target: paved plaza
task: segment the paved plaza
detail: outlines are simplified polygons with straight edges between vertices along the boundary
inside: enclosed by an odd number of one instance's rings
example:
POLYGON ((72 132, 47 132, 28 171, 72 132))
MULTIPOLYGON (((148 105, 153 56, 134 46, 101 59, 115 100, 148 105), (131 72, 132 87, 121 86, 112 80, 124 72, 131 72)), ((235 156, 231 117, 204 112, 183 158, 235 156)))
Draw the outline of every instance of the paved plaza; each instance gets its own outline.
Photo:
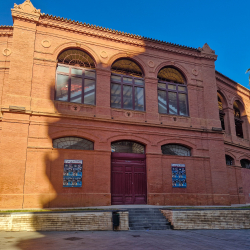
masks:
POLYGON ((45 232, 0 232, 0 249, 9 250, 48 250, 67 249, 106 250, 136 250, 140 249, 167 250, 212 250, 250 250, 250 230, 167 230, 163 231, 99 231, 45 232))

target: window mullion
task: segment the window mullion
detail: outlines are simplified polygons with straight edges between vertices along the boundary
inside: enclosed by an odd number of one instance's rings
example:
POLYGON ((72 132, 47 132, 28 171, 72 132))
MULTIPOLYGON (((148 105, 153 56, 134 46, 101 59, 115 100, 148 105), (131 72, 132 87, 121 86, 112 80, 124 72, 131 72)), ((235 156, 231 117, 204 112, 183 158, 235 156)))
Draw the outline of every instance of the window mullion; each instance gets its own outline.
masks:
POLYGON ((68 102, 70 102, 71 88, 71 67, 69 67, 69 78, 68 82, 69 80, 68 85, 68 102))
POLYGON ((166 100, 167 110, 167 114, 169 114, 169 102, 168 89, 168 83, 166 83, 166 90, 165 88, 166 94, 166 100))
POLYGON ((177 88, 176 87, 177 91, 176 89, 177 101, 177 114, 180 115, 179 106, 179 97, 178 90, 178 86, 176 86, 177 88))
POLYGON ((133 109, 134 111, 135 109, 135 91, 134 82, 134 78, 132 78, 132 99, 133 105, 132 103, 133 109))
POLYGON ((123 110, 123 75, 121 78, 121 84, 120 82, 121 86, 121 107, 123 110))
POLYGON ((85 92, 84 94, 85 90, 84 86, 85 84, 85 70, 82 70, 82 99, 81 103, 85 104, 84 103, 84 96, 85 92))

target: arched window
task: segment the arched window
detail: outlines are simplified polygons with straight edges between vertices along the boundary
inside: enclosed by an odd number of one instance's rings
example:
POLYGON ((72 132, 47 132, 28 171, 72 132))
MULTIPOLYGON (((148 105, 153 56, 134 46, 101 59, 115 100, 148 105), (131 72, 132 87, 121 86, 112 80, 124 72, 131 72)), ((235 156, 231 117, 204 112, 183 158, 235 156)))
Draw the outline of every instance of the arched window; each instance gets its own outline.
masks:
POLYGON ((123 153, 132 153, 143 154, 145 153, 145 149, 144 145, 141 144, 133 141, 129 141, 123 140, 125 141, 119 141, 111 143, 111 150, 112 152, 123 153))
POLYGON ((243 122, 241 118, 240 104, 236 101, 235 101, 233 105, 234 113, 235 126, 236 134, 237 136, 243 138, 243 131, 242 124, 243 122))
POLYGON ((166 144, 161 146, 162 154, 166 155, 170 155, 187 156, 191 156, 191 150, 188 148, 184 146, 177 144, 166 144))
POLYGON ((65 149, 69 149, 86 150, 94 150, 94 144, 93 142, 83 138, 77 137, 62 137, 53 140, 53 148, 65 149))
POLYGON ((145 110, 144 87, 144 82, 143 73, 141 69, 134 61, 127 59, 119 59, 113 63, 111 69, 112 73, 111 78, 111 107, 116 108, 136 110, 143 111, 145 110))
POLYGON ((226 163, 226 165, 234 165, 234 160, 231 156, 227 155, 225 155, 226 163))
POLYGON ((95 64, 93 59, 86 52, 76 49, 70 49, 62 52, 58 57, 57 76, 56 80, 56 84, 55 99, 60 101, 89 104, 91 105, 95 105, 95 89, 96 81, 95 64))
POLYGON ((171 114, 184 116, 188 116, 188 106, 187 91, 187 87, 185 81, 185 79, 179 71, 171 67, 164 67, 159 71, 158 76, 158 107, 159 113, 167 114, 171 114))
POLYGON ((225 126, 224 119, 225 114, 223 110, 223 108, 222 99, 219 93, 217 93, 218 106, 219 110, 219 115, 221 123, 221 126, 222 130, 225 130, 225 126))
POLYGON ((240 160, 240 161, 242 169, 243 168, 245 168, 250 169, 250 161, 247 159, 244 159, 240 160))

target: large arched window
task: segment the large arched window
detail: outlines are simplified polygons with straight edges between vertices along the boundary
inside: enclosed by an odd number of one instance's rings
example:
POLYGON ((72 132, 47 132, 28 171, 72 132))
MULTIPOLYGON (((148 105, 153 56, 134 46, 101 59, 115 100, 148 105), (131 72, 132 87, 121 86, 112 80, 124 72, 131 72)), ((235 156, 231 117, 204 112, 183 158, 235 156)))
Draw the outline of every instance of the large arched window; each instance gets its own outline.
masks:
POLYGON ((223 107, 222 98, 218 92, 217 93, 218 106, 219 110, 219 115, 221 123, 221 126, 222 130, 225 130, 225 125, 224 118, 225 114, 223 110, 223 107))
POLYGON ((243 138, 243 129, 242 125, 243 121, 241 118, 240 103, 237 101, 235 101, 233 105, 234 113, 235 126, 236 134, 237 136, 243 138))
POLYGON ((91 105, 95 105, 95 90, 96 80, 95 65, 94 61, 90 55, 85 52, 81 50, 75 49, 70 49, 62 52, 58 57, 58 62, 56 78, 56 84, 55 99, 60 101, 89 104, 91 105))
POLYGON ((179 71, 174 68, 170 67, 164 67, 159 71, 158 76, 158 107, 159 113, 186 116, 188 116, 188 107, 187 88, 185 80, 183 76, 179 71))
POLYGON ((225 155, 226 163, 226 165, 230 165, 228 166, 233 165, 234 165, 234 160, 231 156, 227 155, 225 155))
POLYGON ((240 160, 240 161, 242 168, 245 168, 250 169, 250 161, 247 159, 244 159, 240 160))
POLYGON ((170 155, 187 156, 191 156, 191 150, 188 148, 184 146, 177 144, 166 144, 161 146, 162 154, 166 155, 170 155))
POLYGON ((119 59, 113 63, 111 69, 112 73, 111 78, 111 108, 117 108, 134 110, 143 111, 145 110, 144 87, 144 82, 143 73, 140 67, 134 61, 127 59, 119 59))
POLYGON ((143 154, 145 153, 145 149, 144 145, 141 144, 136 142, 132 141, 123 140, 123 141, 112 142, 111 145, 111 150, 112 152, 121 153, 132 153, 143 154))
POLYGON ((93 142, 83 138, 77 137, 62 137, 53 140, 53 148, 65 149, 69 149, 86 150, 93 150, 94 148, 94 144, 93 142))

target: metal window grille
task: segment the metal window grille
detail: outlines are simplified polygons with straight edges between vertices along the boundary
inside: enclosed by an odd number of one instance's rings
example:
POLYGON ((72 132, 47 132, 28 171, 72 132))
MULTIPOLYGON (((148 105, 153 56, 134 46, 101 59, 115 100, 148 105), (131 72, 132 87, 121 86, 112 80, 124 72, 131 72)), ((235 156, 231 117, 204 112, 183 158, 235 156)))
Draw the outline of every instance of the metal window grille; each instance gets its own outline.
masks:
POLYGON ((94 144, 93 142, 83 138, 77 137, 61 137, 63 138, 58 138, 53 140, 53 148, 66 149, 70 149, 87 150, 94 150, 94 144))
POLYGON ((165 155, 172 155, 187 156, 191 156, 191 150, 188 148, 181 145, 175 144, 167 144, 162 146, 161 147, 162 153, 165 155))

